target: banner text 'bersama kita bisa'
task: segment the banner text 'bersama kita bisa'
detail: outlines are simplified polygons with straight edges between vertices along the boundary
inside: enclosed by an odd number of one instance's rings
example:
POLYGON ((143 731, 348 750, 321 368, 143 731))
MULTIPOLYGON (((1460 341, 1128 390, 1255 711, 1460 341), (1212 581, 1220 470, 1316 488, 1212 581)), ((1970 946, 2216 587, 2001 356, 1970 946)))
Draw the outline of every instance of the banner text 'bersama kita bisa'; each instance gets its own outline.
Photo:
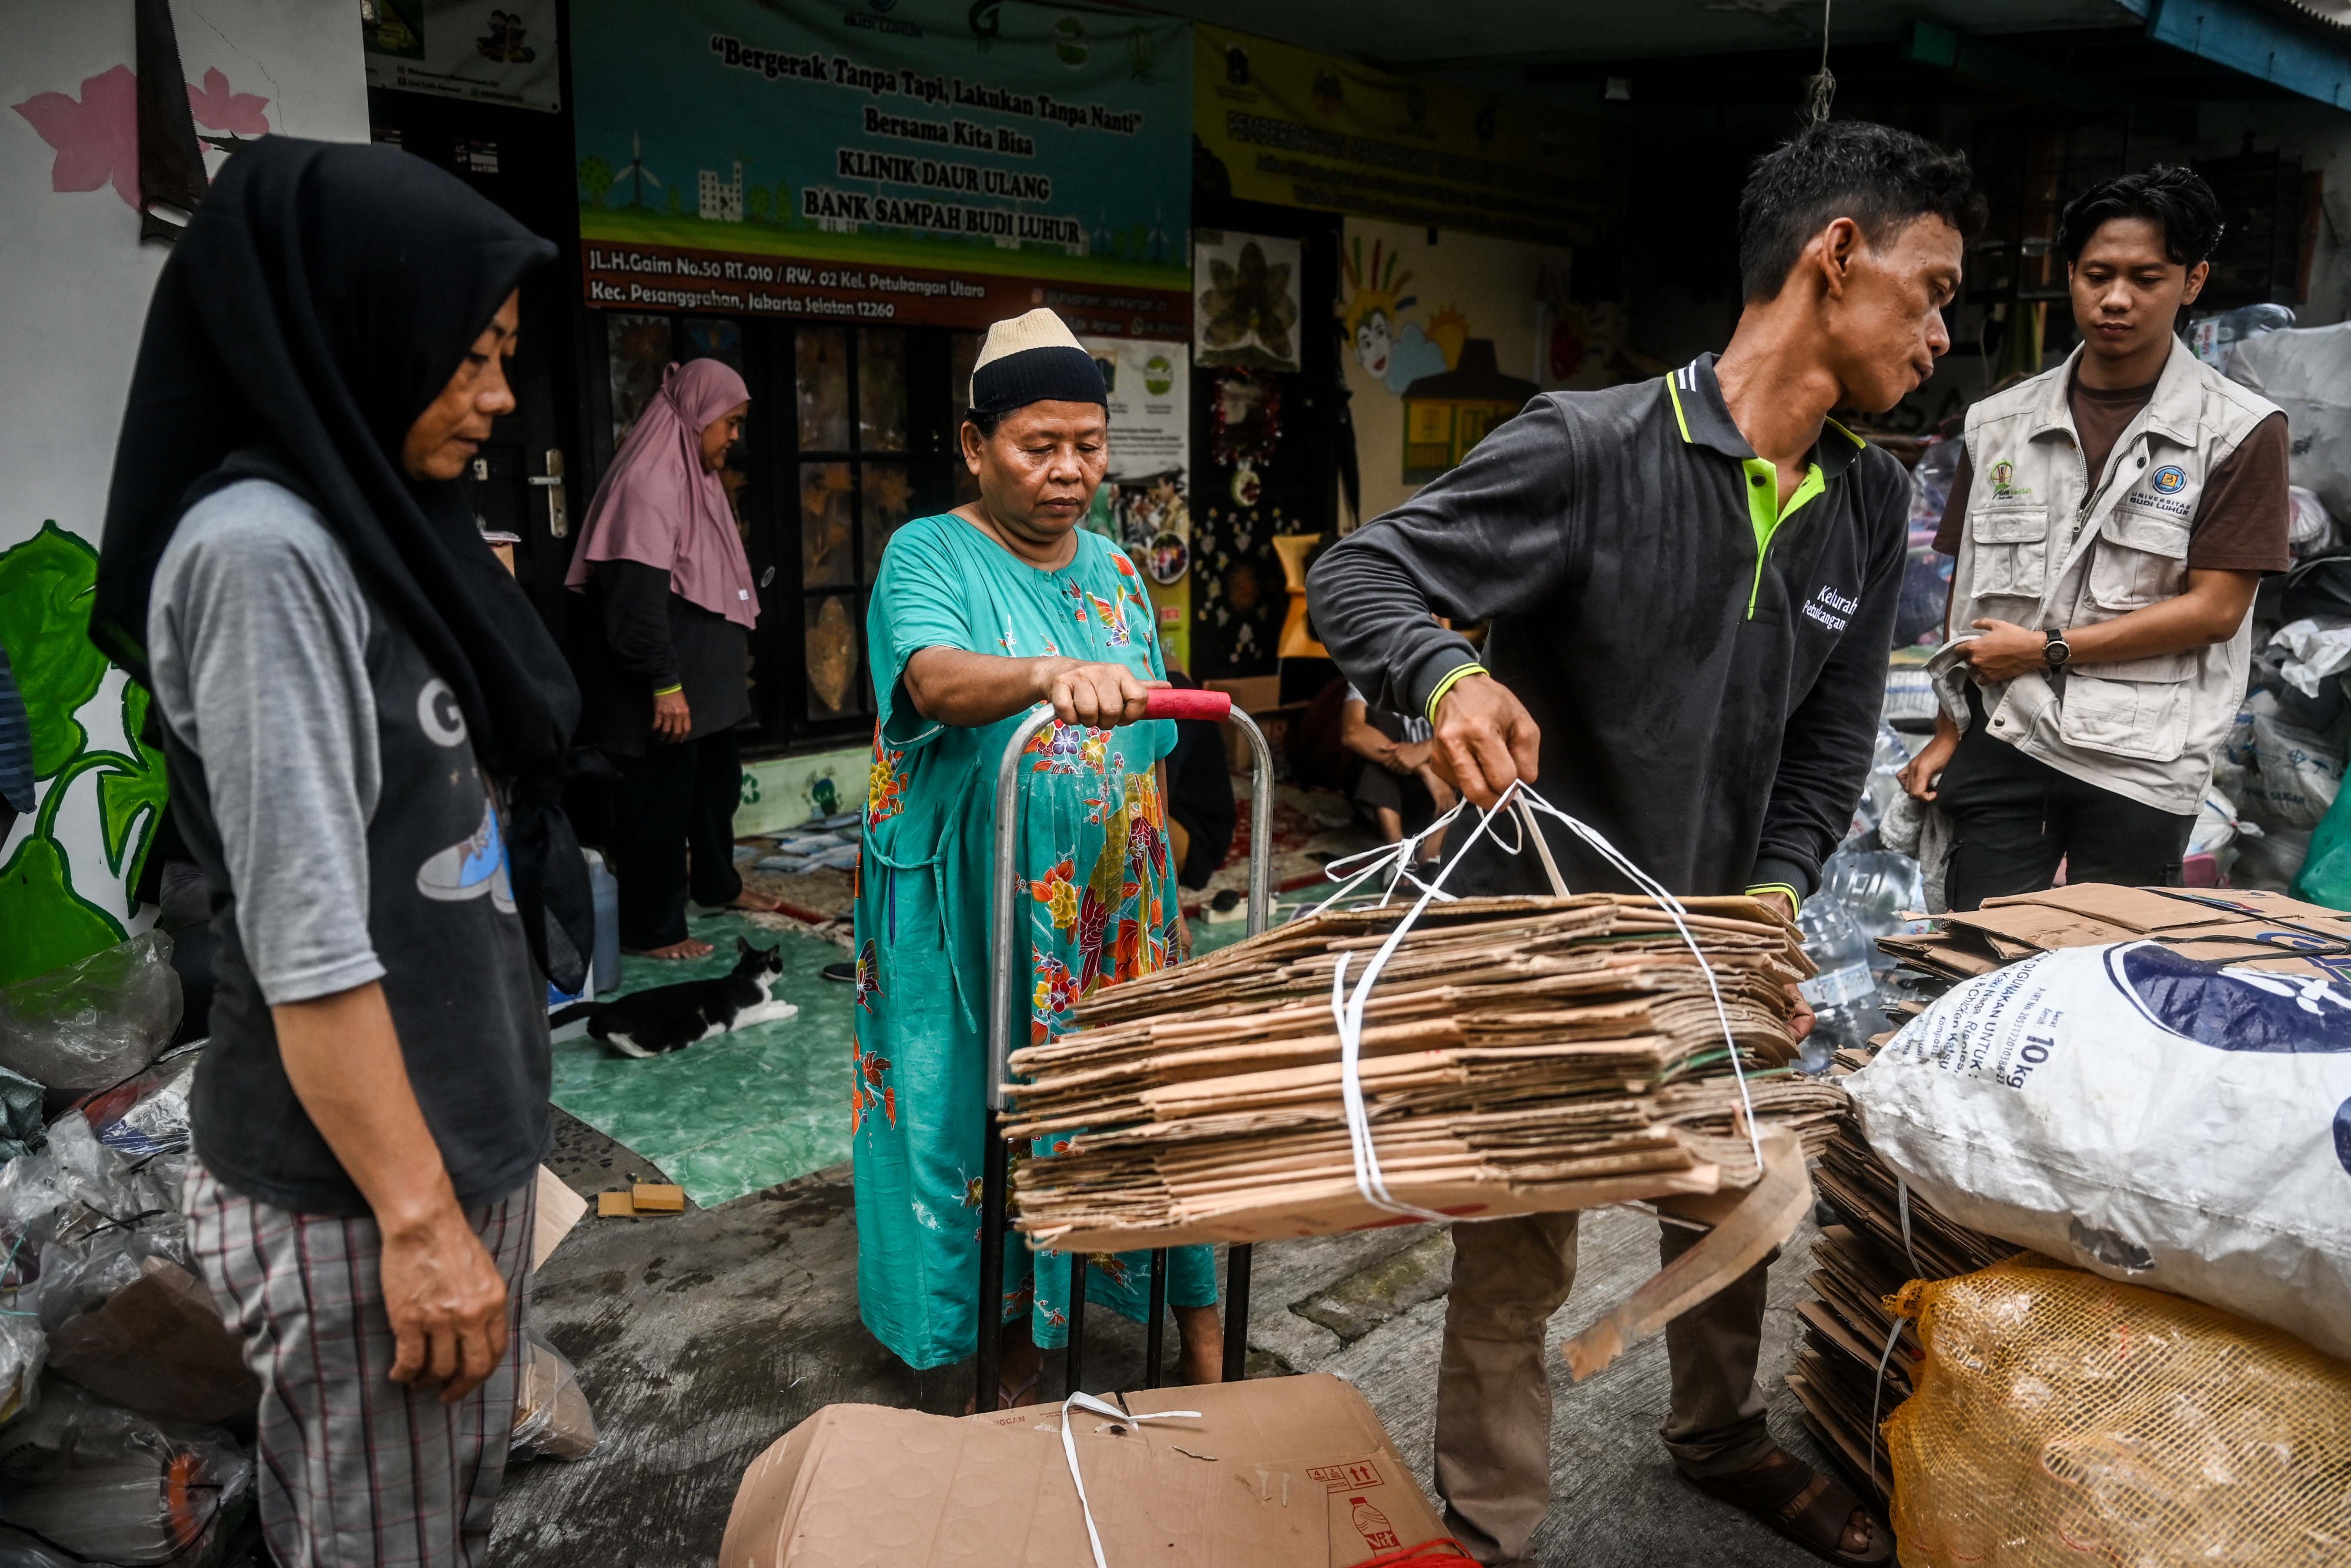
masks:
POLYGON ((682 309, 973 327, 1048 303, 1081 332, 1116 336, 1189 336, 1188 246, 1192 48, 1184 23, 1005 0, 838 0, 782 7, 747 0, 575 0, 570 11, 584 285, 589 304, 622 309, 682 309))

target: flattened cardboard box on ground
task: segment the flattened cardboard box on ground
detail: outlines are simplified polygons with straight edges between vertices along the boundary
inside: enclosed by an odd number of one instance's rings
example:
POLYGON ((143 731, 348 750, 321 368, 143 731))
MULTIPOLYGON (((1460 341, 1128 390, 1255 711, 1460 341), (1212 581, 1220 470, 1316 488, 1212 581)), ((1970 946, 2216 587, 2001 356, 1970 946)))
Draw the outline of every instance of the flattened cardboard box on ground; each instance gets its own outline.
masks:
MULTIPOLYGON (((1443 1534, 1440 1524, 1368 1405, 1353 1386, 1326 1374, 1191 1388, 1157 1389, 1111 1396, 1130 1412, 1199 1411, 1124 1426, 1083 1411, 1071 1416, 1078 1458, 1107 1562, 1167 1568, 1345 1568, 1443 1534)), ((1059 1568, 1091 1561, 1083 1514, 1068 1470, 1056 1405, 957 1419, 869 1406, 832 1406, 808 1418, 752 1464, 739 1487, 720 1552, 721 1568, 904 1568, 968 1563, 998 1568, 1059 1568)))

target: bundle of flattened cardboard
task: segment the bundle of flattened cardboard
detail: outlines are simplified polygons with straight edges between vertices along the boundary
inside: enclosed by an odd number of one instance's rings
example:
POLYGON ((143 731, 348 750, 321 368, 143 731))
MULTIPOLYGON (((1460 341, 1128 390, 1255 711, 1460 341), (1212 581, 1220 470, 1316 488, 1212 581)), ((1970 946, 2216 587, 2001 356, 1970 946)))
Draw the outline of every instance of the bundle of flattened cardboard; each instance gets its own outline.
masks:
POLYGON ((1070 1471, 1058 1407, 1035 1406, 957 1419, 870 1406, 829 1406, 791 1429, 748 1468, 737 1490, 719 1553, 719 1568, 917 1568, 981 1563, 995 1568, 1061 1568, 1092 1561, 1085 1526, 1089 1510, 1108 1563, 1176 1568, 1344 1568, 1443 1536, 1442 1528, 1371 1408, 1355 1388, 1327 1374, 1115 1395, 1111 1401, 1128 1412, 1191 1412, 1128 1424, 1079 1409, 1069 1419, 1086 1492, 1082 1506, 1070 1471))
MULTIPOLYGON (((1722 1021, 1739 1043, 1755 1112, 1814 1141, 1826 1137, 1843 1098, 1834 1088, 1788 1073, 1790 986, 1813 973, 1793 927, 1750 898, 1688 899, 1685 919, 1720 988, 1720 1015, 1705 974, 1666 911, 1646 897, 1596 894, 1549 899, 1468 899, 1424 910, 1382 970, 1364 1009, 1360 1071, 1376 1156, 1394 1198, 1461 1218, 1563 1209, 1750 1186, 1758 1178, 1722 1021)), ((1019 1228, 1039 1245, 1082 1251, 1325 1234, 1395 1219, 1361 1194, 1345 1120, 1332 994, 1342 960, 1350 990, 1406 909, 1319 914, 1158 976, 1099 992, 1080 1008, 1078 1033, 1016 1052, 1008 1137, 1054 1136, 1056 1158, 1021 1161, 1015 1175, 1019 1228)))
MULTIPOLYGON (((1895 1174, 1876 1157, 1850 1113, 1840 1118, 1813 1170, 1814 1188, 1844 1222, 1824 1227, 1812 1249, 1813 1272, 1806 1278, 1817 1298, 1796 1304, 1805 1332, 1786 1382, 1802 1407, 1804 1423, 1855 1481, 1872 1488, 1882 1500, 1891 1495, 1885 1445, 1870 1441, 1872 1416, 1880 1424, 1914 1392, 1910 1374, 1923 1354, 1914 1323, 1904 1322, 1890 1354, 1886 1344, 1896 1323, 1886 1302, 1912 1279, 1943 1280, 1975 1271, 2018 1252, 2017 1247, 1953 1222, 1914 1194, 1900 1192, 1895 1174)), ((1839 1051, 1831 1071, 1840 1077, 1866 1064, 1873 1051, 1839 1051)))

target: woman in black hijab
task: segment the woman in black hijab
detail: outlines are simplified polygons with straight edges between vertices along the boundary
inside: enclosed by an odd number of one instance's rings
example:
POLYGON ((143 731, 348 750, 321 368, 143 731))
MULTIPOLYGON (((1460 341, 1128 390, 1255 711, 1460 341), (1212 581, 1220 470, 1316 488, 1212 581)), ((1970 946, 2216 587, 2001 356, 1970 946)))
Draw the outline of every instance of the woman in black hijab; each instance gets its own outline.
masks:
POLYGON ((483 1552, 513 1415, 534 1172, 549 1145, 546 978, 576 987, 592 928, 580 854, 554 801, 579 699, 561 656, 522 592, 482 542, 455 480, 513 397, 505 382, 521 279, 556 251, 455 179, 395 150, 268 138, 233 156, 166 265, 151 307, 115 465, 92 622, 93 640, 154 692, 172 778, 172 812, 207 880, 220 950, 212 1039, 191 1095, 194 1147, 183 1201, 206 1281, 261 1380, 259 1502, 279 1562, 375 1563, 395 1541, 409 1562, 470 1563, 483 1552))

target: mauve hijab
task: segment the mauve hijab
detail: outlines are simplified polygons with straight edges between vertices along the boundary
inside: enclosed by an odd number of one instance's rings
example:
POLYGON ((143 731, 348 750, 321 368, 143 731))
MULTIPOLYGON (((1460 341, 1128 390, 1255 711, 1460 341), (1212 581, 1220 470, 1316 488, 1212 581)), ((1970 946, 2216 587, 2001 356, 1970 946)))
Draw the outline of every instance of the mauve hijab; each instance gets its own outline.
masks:
POLYGON ((749 567, 722 481, 702 463, 701 434, 709 425, 750 399, 743 378, 723 361, 705 358, 666 368, 662 388, 632 426, 591 500, 583 537, 566 579, 567 587, 583 591, 591 563, 620 559, 669 571, 672 591, 690 602, 748 629, 755 624, 759 608, 749 567))

